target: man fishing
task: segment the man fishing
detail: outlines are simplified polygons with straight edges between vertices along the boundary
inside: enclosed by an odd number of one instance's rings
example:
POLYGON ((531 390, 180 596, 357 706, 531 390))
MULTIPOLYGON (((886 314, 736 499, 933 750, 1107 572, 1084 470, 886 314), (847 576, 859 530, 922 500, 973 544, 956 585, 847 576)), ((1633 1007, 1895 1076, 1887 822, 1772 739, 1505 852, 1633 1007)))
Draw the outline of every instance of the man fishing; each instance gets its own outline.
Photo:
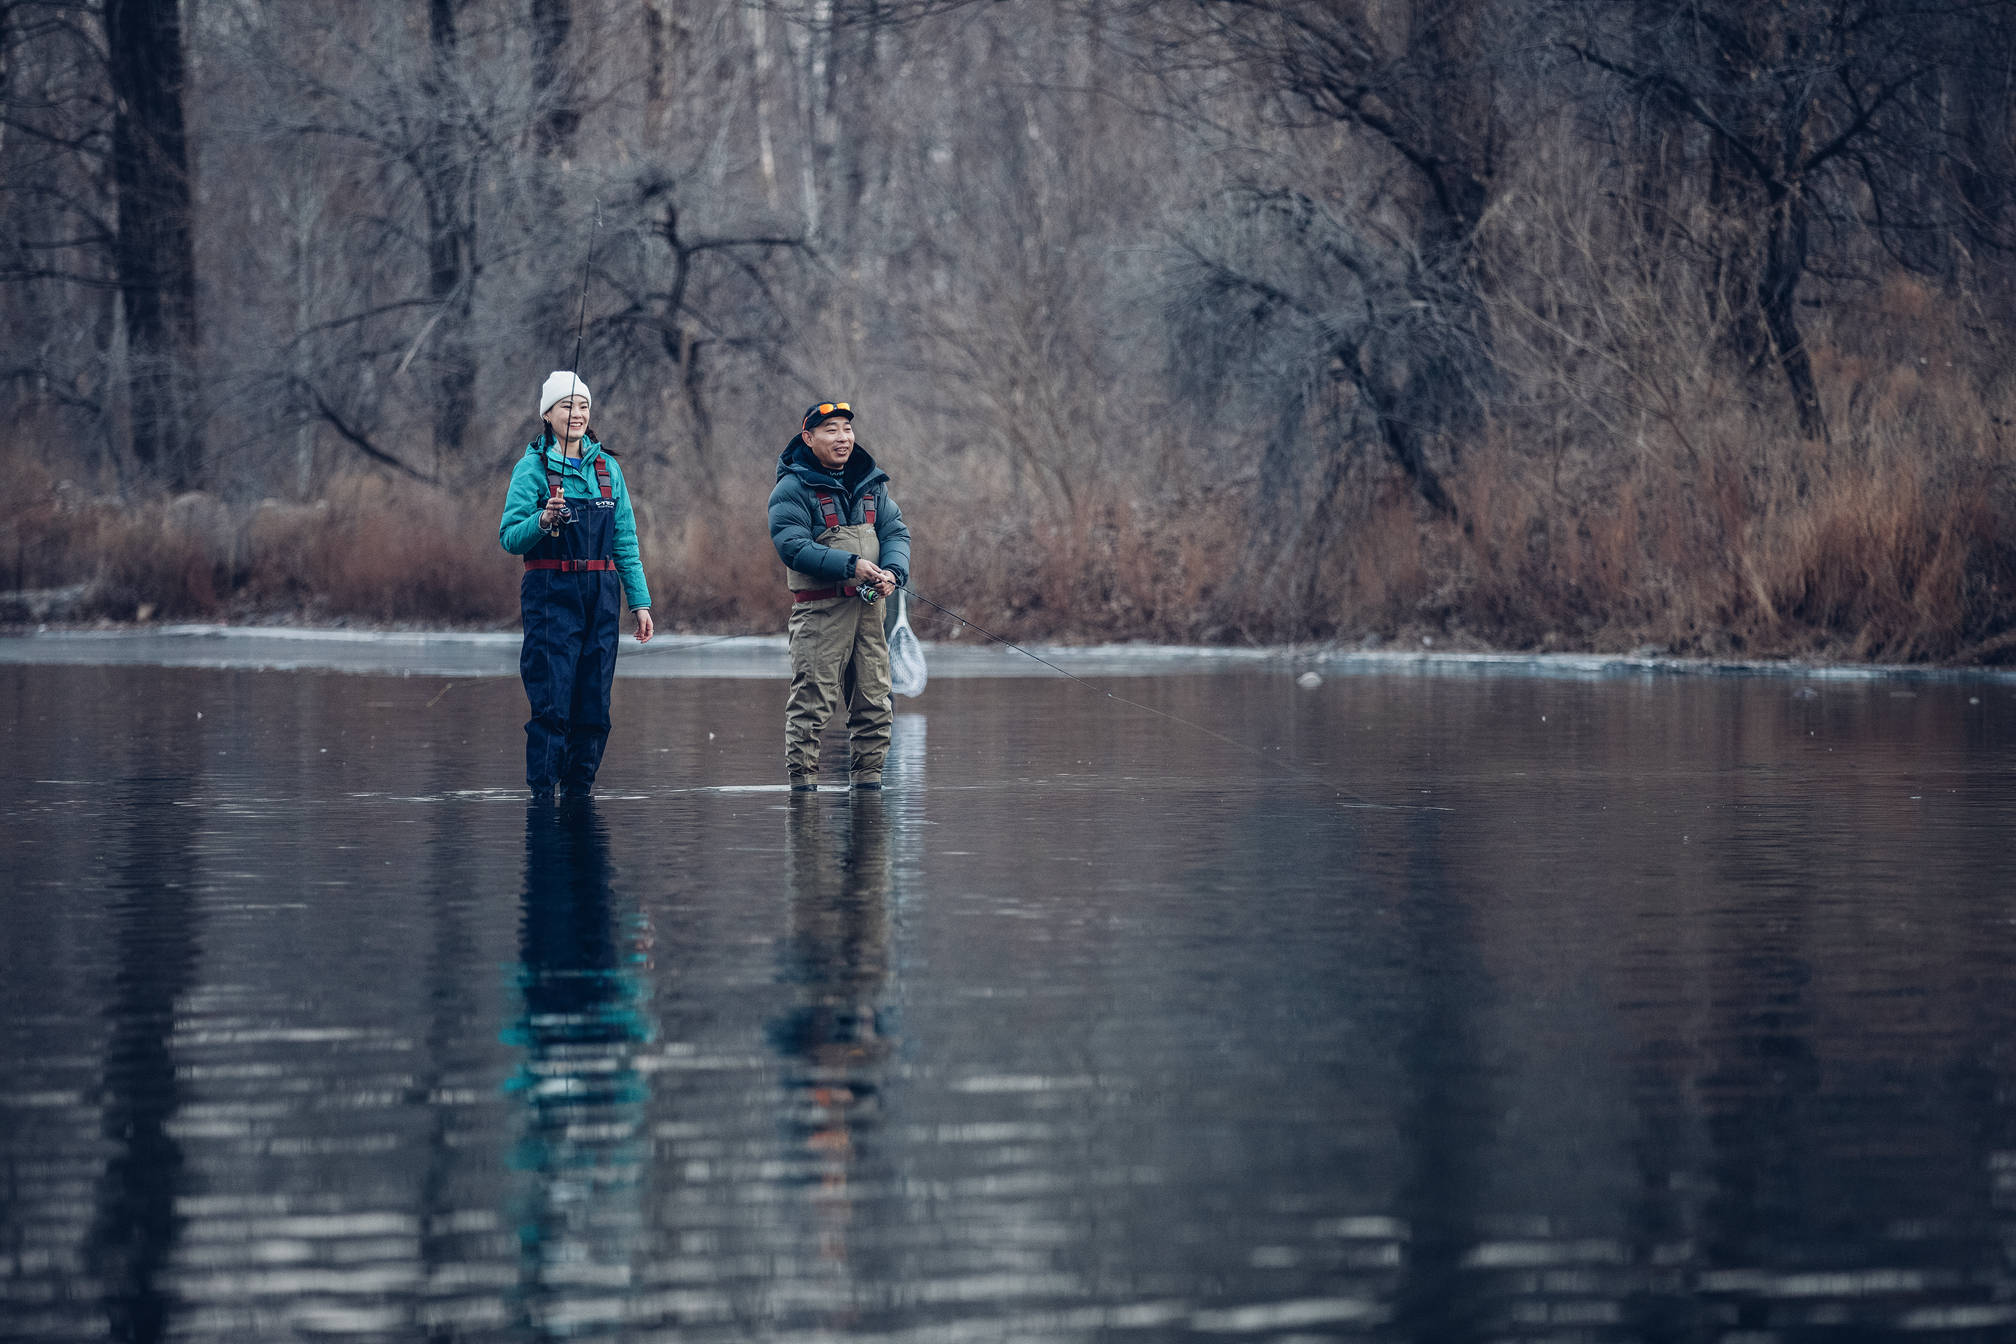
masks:
POLYGON ((889 653, 881 609, 875 602, 908 583, 911 535, 888 491, 888 476, 854 437, 854 412, 848 402, 824 401, 809 407, 778 460, 776 482, 767 505, 772 543, 785 566, 794 604, 788 626, 792 673, 785 722, 787 779, 793 792, 817 791, 820 735, 843 699, 847 703, 851 787, 879 791, 893 723, 889 653))

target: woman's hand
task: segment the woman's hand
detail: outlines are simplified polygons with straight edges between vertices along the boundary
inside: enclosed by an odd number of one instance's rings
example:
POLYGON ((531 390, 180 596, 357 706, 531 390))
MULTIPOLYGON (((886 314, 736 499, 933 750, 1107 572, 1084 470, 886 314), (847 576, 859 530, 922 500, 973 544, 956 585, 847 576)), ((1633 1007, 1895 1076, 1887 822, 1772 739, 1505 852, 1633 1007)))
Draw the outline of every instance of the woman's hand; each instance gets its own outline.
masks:
POLYGON ((648 608, 640 608, 635 610, 637 626, 635 636, 636 641, 641 644, 648 643, 655 633, 655 628, 651 613, 648 608))

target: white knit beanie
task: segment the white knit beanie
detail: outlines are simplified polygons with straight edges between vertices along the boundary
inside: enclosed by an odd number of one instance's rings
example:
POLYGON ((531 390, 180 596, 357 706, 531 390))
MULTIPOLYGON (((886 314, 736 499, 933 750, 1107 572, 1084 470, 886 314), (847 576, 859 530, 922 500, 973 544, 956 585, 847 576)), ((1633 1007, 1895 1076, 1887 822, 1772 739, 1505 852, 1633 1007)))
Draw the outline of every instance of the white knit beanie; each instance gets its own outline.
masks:
POLYGON ((540 392, 539 414, 543 417, 555 403, 565 398, 577 395, 592 404, 592 395, 588 387, 572 371, 556 370, 545 381, 540 392))

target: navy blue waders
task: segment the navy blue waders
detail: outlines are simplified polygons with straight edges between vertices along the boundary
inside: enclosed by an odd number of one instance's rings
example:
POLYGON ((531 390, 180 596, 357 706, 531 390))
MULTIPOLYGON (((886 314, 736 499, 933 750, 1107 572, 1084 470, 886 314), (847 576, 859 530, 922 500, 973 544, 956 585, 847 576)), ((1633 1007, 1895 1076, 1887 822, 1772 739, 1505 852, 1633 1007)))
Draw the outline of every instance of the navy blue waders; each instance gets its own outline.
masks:
MULTIPOLYGON (((554 533, 543 535, 527 555, 521 587, 522 650, 521 672, 532 716, 527 723, 526 780, 533 792, 546 793, 558 784, 563 791, 586 793, 592 787, 610 730, 610 695, 617 654, 622 593, 613 553, 616 507, 607 461, 598 455, 593 461, 600 487, 599 497, 565 497, 572 517, 554 533)), ((560 475, 547 471, 549 495, 562 487, 560 475)))

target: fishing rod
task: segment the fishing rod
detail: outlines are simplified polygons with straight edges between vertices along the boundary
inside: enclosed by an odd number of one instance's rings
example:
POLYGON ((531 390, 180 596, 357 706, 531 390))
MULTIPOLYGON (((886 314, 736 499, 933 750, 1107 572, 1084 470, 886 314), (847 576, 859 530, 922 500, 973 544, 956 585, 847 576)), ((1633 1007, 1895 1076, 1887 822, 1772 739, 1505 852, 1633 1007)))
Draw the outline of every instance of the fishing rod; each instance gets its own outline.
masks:
MULTIPOLYGON (((585 313, 594 252, 601 221, 599 196, 594 203, 594 216, 586 255, 577 324, 577 336, 572 359, 567 365, 572 387, 568 400, 577 395, 581 385, 578 371, 585 335, 585 313)), ((547 507, 559 506, 559 524, 563 526, 575 522, 572 507, 565 504, 562 487, 556 479, 550 490, 547 507)), ((555 436, 549 423, 544 430, 545 436, 555 436)))
POLYGON ((576 395, 580 385, 578 372, 585 333, 585 313, 594 252, 601 223, 600 201, 598 196, 594 202, 594 215, 584 268, 584 273, 577 324, 577 341, 569 369, 576 395))
POLYGON ((1181 725, 1228 745, 1257 755, 1274 767, 1328 788, 1364 807, 1385 810, 1451 810, 1434 805, 1381 803, 1335 787, 1333 782, 1267 754, 1263 748, 1235 739, 1192 720, 1122 696, 1072 672, 1045 658, 990 631, 905 584, 899 587, 909 596, 934 608, 988 639, 1015 651, 1106 698, 1181 725))

